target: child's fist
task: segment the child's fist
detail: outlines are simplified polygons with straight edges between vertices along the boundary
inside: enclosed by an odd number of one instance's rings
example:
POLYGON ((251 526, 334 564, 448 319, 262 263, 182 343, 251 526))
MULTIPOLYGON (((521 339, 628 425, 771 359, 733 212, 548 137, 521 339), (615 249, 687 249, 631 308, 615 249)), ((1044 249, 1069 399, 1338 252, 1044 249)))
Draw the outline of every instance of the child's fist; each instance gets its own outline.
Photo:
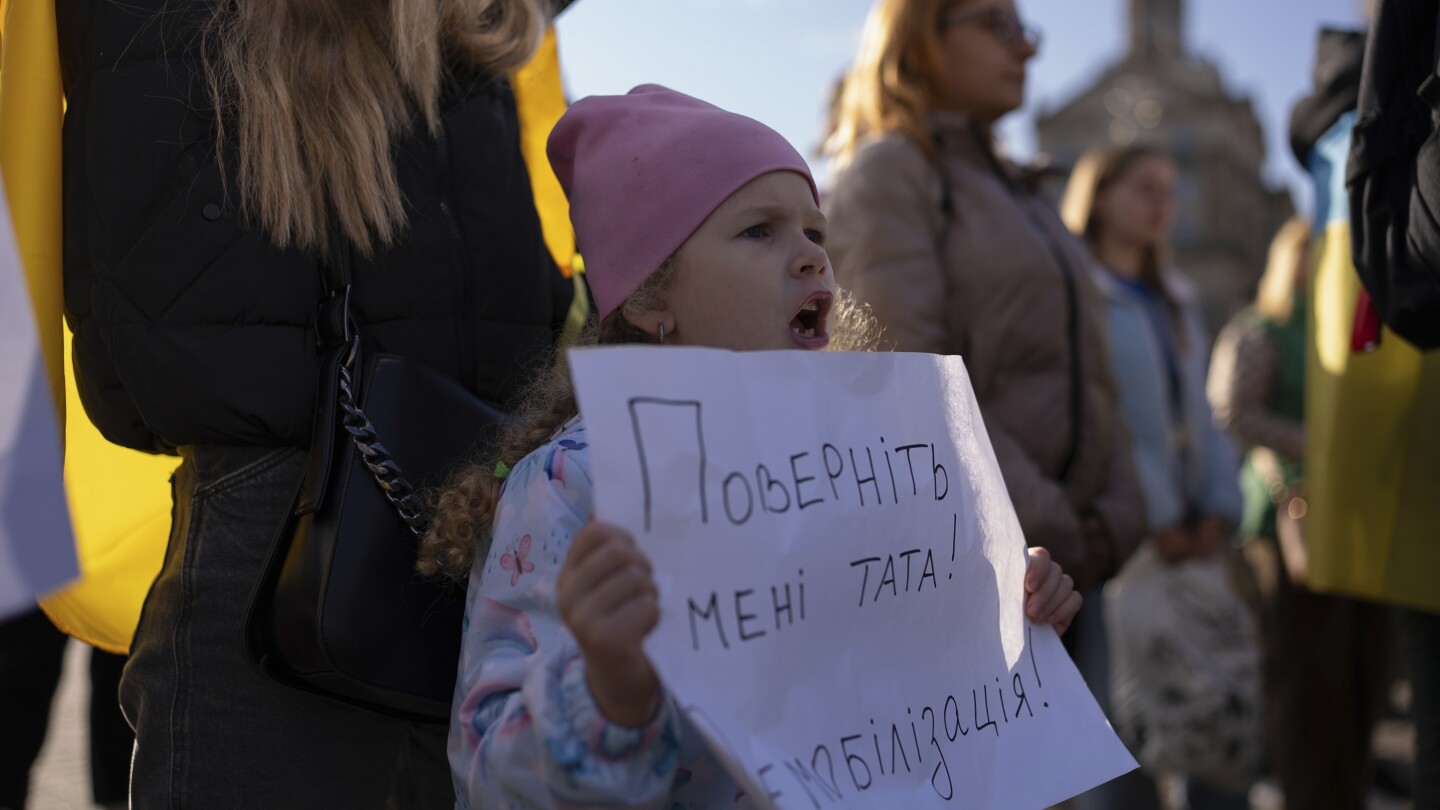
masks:
POLYGON ((590 522, 576 534, 557 580, 557 604, 561 617, 579 645, 586 662, 587 681, 598 708, 605 717, 619 726, 638 727, 651 720, 658 708, 660 696, 659 681, 641 645, 659 621, 658 593, 650 564, 627 532, 609 524, 590 522))
POLYGON ((1063 634, 1068 628, 1081 607, 1082 597, 1074 588, 1073 579, 1068 575, 1064 574, 1059 564, 1051 560, 1048 550, 1040 547, 1028 548, 1029 564, 1023 581, 1026 592, 1025 613, 1032 621, 1053 625, 1058 633, 1063 634))

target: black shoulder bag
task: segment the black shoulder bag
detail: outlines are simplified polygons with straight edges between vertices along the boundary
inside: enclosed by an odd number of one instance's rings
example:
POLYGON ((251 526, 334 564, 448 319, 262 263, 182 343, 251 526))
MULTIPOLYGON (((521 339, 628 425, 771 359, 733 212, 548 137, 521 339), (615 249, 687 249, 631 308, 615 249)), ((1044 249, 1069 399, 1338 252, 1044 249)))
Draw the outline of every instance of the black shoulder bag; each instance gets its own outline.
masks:
POLYGON ((450 467, 480 444, 492 441, 507 416, 500 408, 476 397, 457 381, 414 360, 370 352, 350 313, 351 272, 348 245, 338 240, 337 260, 323 264, 326 293, 315 328, 324 354, 308 470, 290 514, 278 533, 248 608, 245 641, 249 656, 266 675, 287 686, 411 720, 447 721, 456 677, 464 602, 462 586, 423 578, 415 572, 418 541, 428 522, 414 490, 442 483, 450 467))

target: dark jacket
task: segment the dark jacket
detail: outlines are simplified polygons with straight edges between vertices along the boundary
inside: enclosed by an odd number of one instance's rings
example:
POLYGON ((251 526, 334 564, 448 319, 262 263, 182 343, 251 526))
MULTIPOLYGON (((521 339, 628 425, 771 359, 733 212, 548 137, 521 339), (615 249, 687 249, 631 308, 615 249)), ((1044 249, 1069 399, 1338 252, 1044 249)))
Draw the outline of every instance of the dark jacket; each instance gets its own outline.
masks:
MULTIPOLYGON (((278 251, 258 227, 246 224, 214 158, 214 121, 200 68, 197 33, 214 10, 211 0, 56 1, 59 44, 68 106, 63 130, 65 314, 73 331, 75 373, 85 412, 110 441, 155 453, 190 444, 305 446, 308 442, 319 380, 314 322, 322 290, 318 261, 294 250, 278 251)), ((423 129, 399 140, 393 156, 410 226, 399 242, 368 260, 355 254, 353 309, 376 350, 410 357, 452 375, 481 397, 512 402, 523 374, 545 355, 568 308, 571 285, 560 276, 545 248, 519 143, 515 104, 508 82, 457 68, 443 95, 441 130, 432 138, 423 129)))
POLYGON ((1292 151, 1302 168, 1310 165, 1311 152, 1317 142, 1343 114, 1356 109, 1365 44, 1365 33, 1335 29, 1322 29, 1318 36, 1315 62, 1312 74, 1313 86, 1310 93, 1297 102, 1291 113, 1289 134, 1292 151))
POLYGON ((1346 186, 1350 201, 1353 262, 1381 318, 1392 330, 1421 349, 1440 349, 1440 145, 1435 134, 1435 119, 1440 113, 1440 23, 1435 0, 1382 0, 1377 3, 1359 85, 1356 122, 1346 174, 1346 186))

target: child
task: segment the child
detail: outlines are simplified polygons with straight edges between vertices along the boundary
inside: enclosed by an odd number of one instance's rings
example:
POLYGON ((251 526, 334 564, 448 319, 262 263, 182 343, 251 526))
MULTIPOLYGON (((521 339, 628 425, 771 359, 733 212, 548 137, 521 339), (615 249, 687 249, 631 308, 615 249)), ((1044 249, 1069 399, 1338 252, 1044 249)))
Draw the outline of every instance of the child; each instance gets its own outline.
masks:
MULTIPOLYGON (((592 489, 586 437, 563 363, 538 385, 495 459, 468 471, 441 498, 422 556, 423 573, 470 574, 466 624, 448 749, 459 807, 509 808, 614 807, 633 808, 744 807, 748 804, 669 699, 641 645, 660 618, 650 565, 626 531, 592 520, 592 489)), ((743 350, 826 348, 863 335, 860 319, 837 292, 823 245, 825 224, 806 162, 781 136, 761 124, 658 86, 641 86, 624 96, 586 98, 573 105, 550 135, 548 154, 569 197, 578 241, 583 245, 600 323, 581 342, 680 344, 743 350)), ((1033 549, 1025 581, 1027 615, 1063 630, 1079 608, 1080 596, 1043 549, 1033 549)))

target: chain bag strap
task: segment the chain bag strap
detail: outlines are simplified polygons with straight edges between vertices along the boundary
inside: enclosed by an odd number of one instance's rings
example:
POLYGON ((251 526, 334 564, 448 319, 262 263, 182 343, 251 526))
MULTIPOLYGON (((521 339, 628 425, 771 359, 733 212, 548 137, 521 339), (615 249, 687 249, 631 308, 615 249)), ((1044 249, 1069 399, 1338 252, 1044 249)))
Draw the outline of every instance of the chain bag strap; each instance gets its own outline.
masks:
POLYGON ((339 239, 321 268, 322 296, 315 325, 320 370, 308 470, 286 522, 280 527, 253 595, 246 621, 246 650, 261 672, 284 685, 382 713, 417 720, 447 723, 454 690, 464 610, 464 586, 419 577, 414 571, 420 538, 430 520, 416 489, 438 484, 459 458, 493 440, 508 417, 503 409, 476 396, 454 378, 410 358, 373 351, 353 311, 349 247, 339 239))
POLYGON ((417 501, 414 488, 383 442, 374 425, 360 404, 359 374, 364 359, 360 332, 351 312, 353 281, 348 244, 338 230, 333 236, 331 258, 322 264, 322 280, 326 288, 326 301, 317 320, 317 338, 322 347, 339 341, 344 348, 338 371, 337 403, 341 411, 341 425, 359 453, 362 461, 383 493, 414 538, 422 537, 428 526, 428 515, 417 501))
POLYGON ((343 412, 342 425, 380 489, 415 538, 422 536, 428 527, 428 517, 416 501, 414 489, 381 440, 372 422, 357 402, 357 377, 361 348, 360 336, 356 334, 351 337, 339 370, 338 405, 343 412))

